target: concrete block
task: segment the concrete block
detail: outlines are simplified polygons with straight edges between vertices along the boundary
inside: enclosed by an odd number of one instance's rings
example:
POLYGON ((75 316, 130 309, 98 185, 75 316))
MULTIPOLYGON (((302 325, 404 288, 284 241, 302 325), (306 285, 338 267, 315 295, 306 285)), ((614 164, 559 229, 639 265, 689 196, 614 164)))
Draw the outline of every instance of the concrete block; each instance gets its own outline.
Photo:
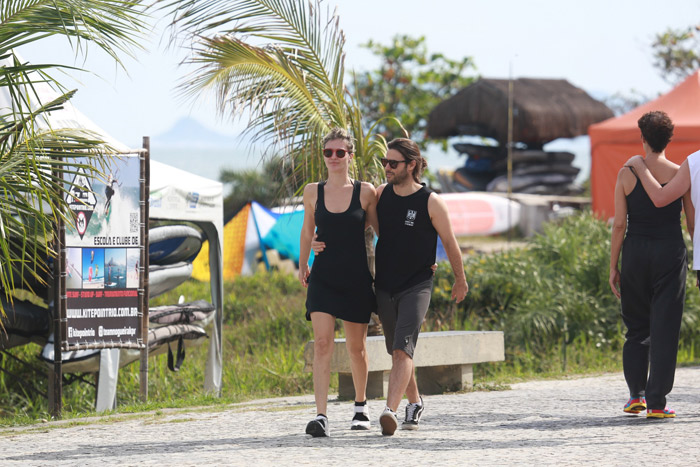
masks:
MULTIPOLYGON (((441 332, 427 332, 420 334, 414 357, 414 365, 419 389, 426 394, 435 394, 471 388, 473 382, 472 365, 485 362, 501 361, 505 360, 503 332, 498 331, 445 331, 441 332)), ((367 394, 369 398, 386 397, 392 360, 386 349, 383 336, 369 336, 367 340, 367 350, 369 357, 369 376, 367 394)), ((344 399, 352 399, 355 394, 351 373, 350 361, 344 339, 336 339, 334 351, 330 364, 331 372, 339 372, 339 398, 344 399)), ((305 364, 304 371, 309 372, 313 371, 313 340, 306 344, 304 351, 305 364)))
MULTIPOLYGON (((366 393, 368 399, 373 399, 387 397, 390 371, 372 371, 368 373, 368 379, 366 393)), ((338 373, 339 380, 338 397, 341 400, 354 400, 355 392, 351 373, 338 373)))
POLYGON ((448 365, 446 366, 422 367, 416 368, 416 378, 419 390, 421 394, 441 394, 445 392, 456 391, 473 388, 473 376, 472 365, 448 365))

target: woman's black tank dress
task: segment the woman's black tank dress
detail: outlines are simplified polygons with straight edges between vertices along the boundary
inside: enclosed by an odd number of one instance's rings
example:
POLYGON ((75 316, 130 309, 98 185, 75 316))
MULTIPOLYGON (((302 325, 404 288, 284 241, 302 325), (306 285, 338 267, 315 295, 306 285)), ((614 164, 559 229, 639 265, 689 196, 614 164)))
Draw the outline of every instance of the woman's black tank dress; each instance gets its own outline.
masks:
POLYGON ((362 208, 360 200, 361 181, 354 181, 350 206, 345 212, 333 213, 326 210, 324 194, 325 182, 319 182, 315 218, 318 240, 326 243, 324 251, 315 257, 308 281, 306 305, 306 319, 310 320, 310 312, 324 312, 346 321, 360 323, 368 323, 372 312, 376 310, 376 301, 373 289, 373 279, 368 268, 364 234, 366 213, 362 208))

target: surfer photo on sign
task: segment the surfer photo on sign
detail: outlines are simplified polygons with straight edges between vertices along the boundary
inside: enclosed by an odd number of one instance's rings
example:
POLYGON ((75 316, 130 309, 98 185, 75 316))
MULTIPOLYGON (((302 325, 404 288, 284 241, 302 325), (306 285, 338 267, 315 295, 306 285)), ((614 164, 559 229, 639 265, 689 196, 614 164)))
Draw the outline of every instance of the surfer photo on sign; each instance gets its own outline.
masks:
POLYGON ((106 197, 104 211, 105 217, 109 218, 112 197, 115 193, 115 184, 120 187, 121 185, 111 172, 108 177, 108 180, 105 186, 105 195, 106 197))

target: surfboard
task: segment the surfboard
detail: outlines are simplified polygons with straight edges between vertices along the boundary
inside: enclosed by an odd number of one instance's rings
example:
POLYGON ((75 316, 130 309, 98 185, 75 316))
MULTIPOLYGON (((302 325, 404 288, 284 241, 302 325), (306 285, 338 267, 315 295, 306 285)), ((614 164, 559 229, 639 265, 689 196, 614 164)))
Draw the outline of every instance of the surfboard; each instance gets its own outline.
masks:
MULTIPOLYGON (((513 175, 511 182, 511 187, 514 192, 522 192, 529 187, 539 185, 567 185, 571 183, 575 180, 576 175, 557 173, 539 173, 541 174, 513 175)), ((493 179, 487 186, 488 191, 506 192, 508 188, 508 180, 506 174, 493 179)))
POLYGON ((517 225, 520 220, 520 205, 517 201, 509 200, 505 197, 479 192, 466 192, 464 193, 444 193, 439 195, 447 205, 448 213, 454 232, 456 236, 487 235, 502 233, 507 231, 517 225))
POLYGON ((149 265, 149 298, 152 298, 168 291, 176 287, 191 277, 193 267, 192 263, 186 262, 180 262, 175 264, 165 265, 149 265))
POLYGON ((172 264, 184 261, 191 262, 196 257, 200 250, 204 239, 200 231, 192 227, 184 225, 165 225, 149 229, 149 260, 150 264, 163 265, 172 264))
POLYGON ((202 327, 206 326, 214 315, 215 307, 205 300, 196 300, 198 301, 174 305, 167 305, 155 307, 151 307, 149 311, 149 321, 153 326, 172 324, 190 324, 195 323, 202 327))

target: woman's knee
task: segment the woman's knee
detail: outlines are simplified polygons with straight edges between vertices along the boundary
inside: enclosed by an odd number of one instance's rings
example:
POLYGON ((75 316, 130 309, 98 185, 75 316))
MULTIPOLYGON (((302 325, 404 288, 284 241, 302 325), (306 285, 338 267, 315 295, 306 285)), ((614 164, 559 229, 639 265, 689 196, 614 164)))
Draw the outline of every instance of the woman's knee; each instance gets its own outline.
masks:
POLYGON ((334 346, 334 339, 331 337, 315 337, 314 342, 314 349, 315 355, 322 356, 329 356, 332 354, 334 346))
POLYGON ((350 342, 346 340, 346 346, 348 353, 352 359, 365 359, 367 355, 366 346, 364 340, 357 342, 350 342))

